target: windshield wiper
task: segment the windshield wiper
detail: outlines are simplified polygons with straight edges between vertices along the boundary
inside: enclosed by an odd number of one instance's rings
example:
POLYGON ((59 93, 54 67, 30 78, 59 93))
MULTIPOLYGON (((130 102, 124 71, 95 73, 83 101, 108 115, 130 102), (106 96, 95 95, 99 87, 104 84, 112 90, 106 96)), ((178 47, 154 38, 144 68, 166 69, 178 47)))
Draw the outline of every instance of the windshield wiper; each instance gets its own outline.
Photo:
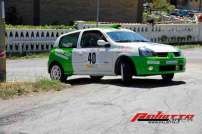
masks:
POLYGON ((118 40, 115 42, 134 42, 131 40, 118 40))
POLYGON ((150 41, 144 40, 136 40, 133 42, 148 42, 150 41))

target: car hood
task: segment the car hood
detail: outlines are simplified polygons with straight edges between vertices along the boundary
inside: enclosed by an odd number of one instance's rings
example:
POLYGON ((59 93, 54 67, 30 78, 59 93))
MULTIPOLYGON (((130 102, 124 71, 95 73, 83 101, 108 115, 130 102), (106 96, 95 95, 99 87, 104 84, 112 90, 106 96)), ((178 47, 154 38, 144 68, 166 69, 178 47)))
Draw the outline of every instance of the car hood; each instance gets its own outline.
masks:
POLYGON ((122 47, 125 48, 138 49, 136 48, 144 47, 149 49, 155 52, 178 52, 179 50, 172 46, 163 44, 148 42, 136 42, 134 43, 117 43, 117 45, 122 47))

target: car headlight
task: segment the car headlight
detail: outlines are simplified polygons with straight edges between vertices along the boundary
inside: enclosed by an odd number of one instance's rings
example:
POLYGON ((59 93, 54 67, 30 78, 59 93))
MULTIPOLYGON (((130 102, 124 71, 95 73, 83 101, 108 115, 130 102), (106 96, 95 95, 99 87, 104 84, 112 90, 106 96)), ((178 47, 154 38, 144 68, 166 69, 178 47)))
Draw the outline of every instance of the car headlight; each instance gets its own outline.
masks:
POLYGON ((154 56, 154 52, 152 50, 145 47, 141 47, 140 49, 139 47, 139 55, 142 56, 154 56))
POLYGON ((182 51, 179 49, 178 48, 178 52, 175 53, 175 56, 178 57, 184 56, 182 51))
POLYGON ((179 49, 179 54, 180 56, 184 56, 183 52, 180 50, 179 49))

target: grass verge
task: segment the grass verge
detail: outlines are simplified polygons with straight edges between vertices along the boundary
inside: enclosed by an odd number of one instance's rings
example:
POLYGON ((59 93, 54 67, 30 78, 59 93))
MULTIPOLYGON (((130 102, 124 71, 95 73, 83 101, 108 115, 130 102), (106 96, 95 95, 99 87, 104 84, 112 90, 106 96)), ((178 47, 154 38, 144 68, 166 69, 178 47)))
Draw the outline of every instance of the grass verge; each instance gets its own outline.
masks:
POLYGON ((175 44, 172 46, 174 46, 181 49, 185 49, 198 48, 202 47, 202 44, 175 44))
POLYGON ((6 24, 6 29, 73 29, 74 28, 73 25, 42 25, 38 26, 28 25, 16 25, 6 24))
POLYGON ((35 82, 14 82, 0 83, 0 98, 3 99, 7 99, 12 98, 16 96, 20 96, 33 93, 40 92, 57 91, 59 91, 67 87, 67 85, 62 83, 58 81, 54 81, 46 79, 42 79, 35 82))

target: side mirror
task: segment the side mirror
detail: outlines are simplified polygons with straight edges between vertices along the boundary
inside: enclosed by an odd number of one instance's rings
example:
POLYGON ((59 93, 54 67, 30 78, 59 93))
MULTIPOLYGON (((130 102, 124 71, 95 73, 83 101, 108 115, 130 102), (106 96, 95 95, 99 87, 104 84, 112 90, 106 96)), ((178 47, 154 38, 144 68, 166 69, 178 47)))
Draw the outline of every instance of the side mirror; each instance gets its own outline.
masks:
POLYGON ((109 42, 107 42, 103 40, 98 40, 97 43, 99 46, 104 46, 105 47, 109 45, 109 42))

